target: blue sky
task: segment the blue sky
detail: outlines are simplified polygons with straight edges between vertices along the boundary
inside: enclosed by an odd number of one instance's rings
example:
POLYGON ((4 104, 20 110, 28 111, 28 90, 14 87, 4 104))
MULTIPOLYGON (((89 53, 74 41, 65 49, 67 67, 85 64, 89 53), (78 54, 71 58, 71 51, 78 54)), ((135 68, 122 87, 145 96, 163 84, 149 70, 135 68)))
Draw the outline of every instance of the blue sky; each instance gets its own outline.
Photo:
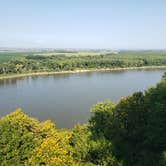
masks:
POLYGON ((124 49, 166 49, 166 0, 0 0, 0 47, 43 47, 66 48, 101 48, 124 49))

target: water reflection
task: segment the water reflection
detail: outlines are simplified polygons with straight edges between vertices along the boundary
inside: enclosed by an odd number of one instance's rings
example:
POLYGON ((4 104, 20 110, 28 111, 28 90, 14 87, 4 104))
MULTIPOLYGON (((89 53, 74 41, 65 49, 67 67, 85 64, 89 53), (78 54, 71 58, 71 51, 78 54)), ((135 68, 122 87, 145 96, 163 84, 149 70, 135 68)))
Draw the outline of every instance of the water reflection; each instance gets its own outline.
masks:
POLYGON ((4 87, 7 85, 18 85, 16 84, 27 79, 29 78, 27 77, 17 77, 19 78, 14 78, 4 79, 0 80, 0 88, 1 86, 4 87))

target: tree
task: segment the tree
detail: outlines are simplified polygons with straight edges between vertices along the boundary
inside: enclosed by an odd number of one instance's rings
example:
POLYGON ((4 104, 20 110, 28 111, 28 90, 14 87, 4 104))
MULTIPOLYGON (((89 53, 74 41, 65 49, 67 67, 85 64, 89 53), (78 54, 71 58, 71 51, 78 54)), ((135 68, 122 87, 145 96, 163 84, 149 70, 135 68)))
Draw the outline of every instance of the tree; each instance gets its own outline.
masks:
POLYGON ((49 166, 68 166, 73 165, 71 166, 76 166, 77 164, 73 161, 72 154, 68 141, 69 139, 68 137, 64 137, 59 133, 55 133, 54 136, 49 137, 45 138, 41 144, 37 147, 34 149, 32 157, 29 160, 28 165, 34 165, 38 166, 42 165, 49 166))
POLYGON ((88 157, 90 148, 89 139, 90 133, 86 125, 79 125, 79 124, 75 126, 71 131, 71 136, 69 140, 69 143, 72 148, 73 154, 73 156, 74 160, 75 160, 80 163, 84 163, 84 164, 88 161, 88 157))
POLYGON ((50 121, 46 121, 41 123, 35 119, 31 118, 23 113, 21 109, 17 109, 16 111, 5 116, 0 119, 0 162, 2 166, 11 165, 20 165, 18 166, 25 165, 32 165, 32 166, 41 164, 51 166, 51 165, 55 166, 64 165, 76 165, 73 160, 72 156, 72 152, 71 148, 69 144, 69 135, 64 136, 59 132, 55 129, 55 125, 50 121))
POLYGON ((25 165, 25 164, 29 157, 32 153, 32 151, 36 146, 40 144, 41 139, 39 135, 36 134, 36 129, 38 121, 34 119, 29 117, 22 112, 21 109, 17 109, 16 111, 0 119, 0 162, 2 166, 11 165, 25 165))
POLYGON ((94 160, 95 164, 103 165, 107 166, 120 166, 121 164, 121 162, 117 160, 117 159, 114 154, 113 150, 113 146, 111 141, 110 136, 113 135, 113 130, 115 130, 114 124, 113 123, 114 119, 113 115, 115 106, 116 105, 109 101, 105 101, 107 102, 100 102, 93 106, 91 110, 92 115, 89 121, 89 127, 92 133, 91 149, 90 154, 91 154, 91 158, 94 160))

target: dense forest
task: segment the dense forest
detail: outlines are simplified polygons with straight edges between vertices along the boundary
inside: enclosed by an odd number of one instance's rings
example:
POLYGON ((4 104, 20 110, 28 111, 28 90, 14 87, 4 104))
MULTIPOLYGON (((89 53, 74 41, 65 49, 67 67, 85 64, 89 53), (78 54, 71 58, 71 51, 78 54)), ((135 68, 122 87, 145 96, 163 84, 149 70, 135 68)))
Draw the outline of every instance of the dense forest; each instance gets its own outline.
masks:
POLYGON ((78 124, 73 128, 68 130, 64 129, 56 129, 56 125, 50 121, 39 122, 39 121, 24 114, 22 110, 18 108, 17 110, 1 118, 0 119, 0 165, 3 166, 15 165, 19 166, 24 165, 31 166, 39 166, 43 165, 50 166, 79 166, 83 165, 88 166, 100 165, 107 166, 166 166, 166 84, 166 73, 162 78, 161 82, 155 86, 143 92, 137 92, 130 96, 122 98, 116 105, 110 101, 100 102, 93 106, 91 110, 91 116, 87 124, 82 125, 78 124))
POLYGON ((166 66, 166 51, 122 51, 117 53, 91 52, 72 53, 72 52, 68 53, 62 52, 58 53, 51 52, 53 53, 31 52, 0 52, 0 75, 16 74, 25 73, 39 72, 62 71, 66 71, 80 69, 94 69, 115 68, 119 67, 121 68, 130 67, 153 66, 166 66))

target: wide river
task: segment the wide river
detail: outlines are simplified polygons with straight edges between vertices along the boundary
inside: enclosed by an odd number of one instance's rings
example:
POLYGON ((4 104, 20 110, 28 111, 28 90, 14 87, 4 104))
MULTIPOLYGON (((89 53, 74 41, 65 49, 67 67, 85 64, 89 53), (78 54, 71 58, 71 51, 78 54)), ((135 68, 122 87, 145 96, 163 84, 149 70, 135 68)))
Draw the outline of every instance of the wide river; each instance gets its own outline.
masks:
POLYGON ((163 74, 166 70, 133 70, 123 71, 97 72, 93 72, 70 74, 64 74, 45 76, 34 76, 1 80, 0 81, 0 117, 10 112, 15 110, 16 107, 21 107, 25 113, 36 118, 40 120, 45 120, 50 119, 56 123, 57 128, 69 128, 73 126, 77 123, 82 123, 87 121, 90 115, 89 110, 95 103, 109 99, 114 102, 118 102, 121 97, 129 95, 136 91, 141 91, 154 85, 159 82, 163 74))

